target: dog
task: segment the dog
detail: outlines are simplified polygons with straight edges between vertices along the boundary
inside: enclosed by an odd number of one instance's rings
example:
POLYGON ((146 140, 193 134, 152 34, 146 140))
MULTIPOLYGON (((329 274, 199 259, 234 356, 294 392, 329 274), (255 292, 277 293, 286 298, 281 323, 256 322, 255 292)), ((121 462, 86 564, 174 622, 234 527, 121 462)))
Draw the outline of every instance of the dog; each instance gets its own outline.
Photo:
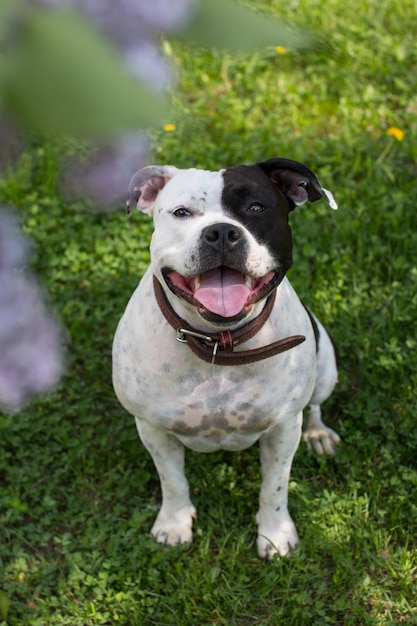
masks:
POLYGON ((258 526, 257 548, 260 557, 268 561, 277 553, 285 557, 298 543, 297 531, 287 509, 289 471, 301 437, 303 409, 311 405, 304 436, 309 448, 319 453, 334 454, 340 436, 322 423, 320 405, 330 396, 338 377, 334 345, 321 323, 301 302, 285 275, 292 264, 292 238, 288 214, 297 206, 324 198, 333 210, 338 207, 331 192, 322 187, 314 173, 305 165, 288 159, 274 158, 251 165, 241 165, 216 171, 177 168, 173 166, 147 166, 134 174, 128 187, 127 208, 129 216, 135 208, 153 217, 154 229, 150 247, 151 263, 131 298, 117 328, 113 345, 113 386, 121 405, 135 417, 139 436, 154 461, 161 482, 162 504, 151 532, 158 542, 171 545, 192 541, 192 524, 196 511, 190 499, 188 483, 184 473, 184 446, 199 452, 244 450, 259 440, 262 475, 259 508, 256 518, 258 526))

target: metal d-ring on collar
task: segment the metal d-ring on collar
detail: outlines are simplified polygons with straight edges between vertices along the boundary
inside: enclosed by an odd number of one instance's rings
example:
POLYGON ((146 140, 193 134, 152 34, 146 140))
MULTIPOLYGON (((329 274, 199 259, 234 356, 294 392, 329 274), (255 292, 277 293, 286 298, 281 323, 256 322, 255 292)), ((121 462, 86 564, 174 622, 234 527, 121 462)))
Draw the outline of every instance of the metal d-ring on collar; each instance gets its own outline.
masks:
POLYGON ((268 297, 264 308, 259 316, 244 326, 235 330, 226 330, 211 334, 199 332, 189 328, 187 322, 178 316, 171 306, 157 278, 153 276, 153 283, 156 300, 161 311, 167 321, 177 331, 177 340, 182 343, 186 343, 193 353, 206 362, 218 365, 238 365, 256 362, 289 350, 305 341, 305 335, 294 335, 256 349, 234 351, 235 347, 255 336, 263 326, 269 317, 273 308, 276 295, 275 291, 268 297))

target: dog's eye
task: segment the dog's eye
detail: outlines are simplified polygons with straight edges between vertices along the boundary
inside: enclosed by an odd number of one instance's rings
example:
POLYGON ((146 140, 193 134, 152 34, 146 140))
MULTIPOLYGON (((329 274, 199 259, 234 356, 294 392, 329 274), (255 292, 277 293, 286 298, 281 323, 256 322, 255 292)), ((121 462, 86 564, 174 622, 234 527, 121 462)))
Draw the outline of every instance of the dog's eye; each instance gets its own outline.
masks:
POLYGON ((173 213, 174 216, 180 218, 189 217, 191 216, 191 212, 187 209, 184 207, 178 207, 173 213))
POLYGON ((254 203, 249 206, 248 211, 252 213, 258 214, 263 212, 266 210, 264 206, 262 204, 258 203, 254 203))

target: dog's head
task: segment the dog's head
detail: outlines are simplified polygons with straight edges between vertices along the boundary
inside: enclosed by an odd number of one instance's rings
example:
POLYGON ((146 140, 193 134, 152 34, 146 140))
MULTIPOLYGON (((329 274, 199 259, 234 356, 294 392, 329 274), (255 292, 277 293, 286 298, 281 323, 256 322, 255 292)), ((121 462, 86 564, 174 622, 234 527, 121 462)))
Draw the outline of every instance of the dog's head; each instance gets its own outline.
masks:
POLYGON ((153 216, 155 228, 151 246, 151 255, 154 274, 176 296, 196 309, 201 317, 214 324, 234 323, 246 318, 256 303, 267 297, 279 284, 292 263, 292 238, 288 220, 289 213, 297 206, 324 198, 332 208, 337 208, 333 195, 321 186, 313 172, 303 164, 288 159, 274 158, 249 166, 242 165, 214 172, 194 169, 180 170, 171 166, 150 166, 140 170, 132 177, 129 185, 127 203, 128 215, 136 208, 153 216))

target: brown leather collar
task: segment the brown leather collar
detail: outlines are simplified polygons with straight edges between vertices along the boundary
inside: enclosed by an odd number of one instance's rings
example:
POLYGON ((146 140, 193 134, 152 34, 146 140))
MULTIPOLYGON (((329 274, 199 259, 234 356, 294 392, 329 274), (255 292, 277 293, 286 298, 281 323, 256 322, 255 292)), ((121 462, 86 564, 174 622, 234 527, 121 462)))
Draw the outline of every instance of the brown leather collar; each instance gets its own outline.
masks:
POLYGON ((268 298, 264 308, 258 317, 244 326, 235 330, 226 330, 216 333, 202 333, 189 328, 188 323, 178 316, 171 306, 157 278, 153 276, 153 283, 156 300, 162 313, 167 321, 177 332, 177 340, 184 343, 201 359, 209 363, 219 365, 238 365, 251 363, 265 359, 291 349, 305 341, 305 336, 297 335, 286 338, 258 348, 234 352, 234 348, 253 337, 262 327, 268 319, 274 305, 276 294, 275 290, 268 298))

